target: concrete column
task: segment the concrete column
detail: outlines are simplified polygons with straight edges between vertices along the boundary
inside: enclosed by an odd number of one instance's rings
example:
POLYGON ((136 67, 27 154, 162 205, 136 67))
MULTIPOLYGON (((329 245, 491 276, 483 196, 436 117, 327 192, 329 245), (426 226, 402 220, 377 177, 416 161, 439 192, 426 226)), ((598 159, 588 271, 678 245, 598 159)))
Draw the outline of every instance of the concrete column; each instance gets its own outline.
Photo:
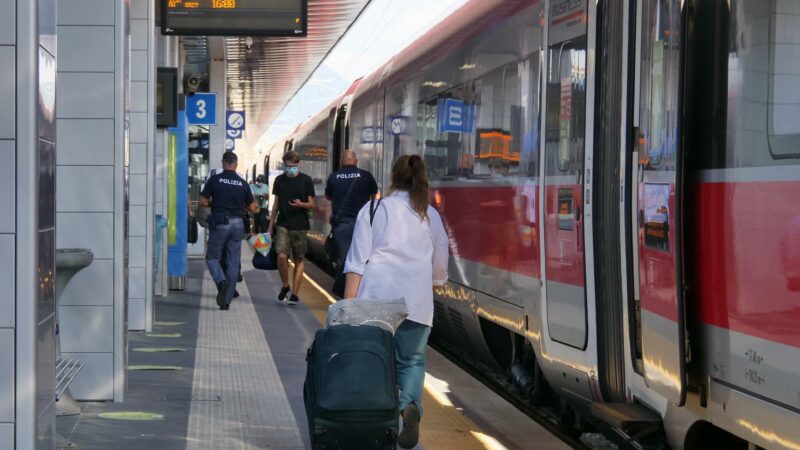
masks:
POLYGON ((146 220, 138 220, 146 214, 146 205, 129 209, 127 194, 130 152, 129 132, 132 120, 138 130, 143 125, 130 115, 129 47, 130 37, 128 2, 124 0, 91 1, 60 0, 58 12, 59 60, 57 86, 64 95, 58 96, 59 150, 57 161, 57 246, 90 248, 94 254, 94 262, 74 278, 63 292, 60 311, 61 350, 65 356, 85 361, 86 365, 70 387, 77 400, 123 400, 125 387, 126 325, 128 286, 128 225, 130 212, 130 235, 146 236, 146 220))
MULTIPOLYGON (((208 37, 209 59, 209 91, 217 94, 217 124, 210 127, 209 158, 210 169, 221 168, 221 163, 222 155, 225 151, 226 132, 225 127, 225 114, 227 110, 227 90, 226 73, 225 50, 224 38, 220 37, 208 37)), ((243 173, 246 169, 239 170, 243 173)))
POLYGON ((54 215, 55 153, 55 81, 56 65, 55 0, 0 0, 0 67, 4 68, 0 80, 0 166, 0 265, 0 369, 0 449, 52 449, 55 418, 54 395, 55 330, 54 321, 55 223, 54 215))
POLYGON ((155 214, 155 170, 154 166, 155 148, 155 93, 156 89, 155 46, 155 0, 131 0, 131 62, 130 199, 131 210, 129 234, 130 255, 129 266, 128 317, 129 330, 153 330, 153 301, 154 293, 153 258, 155 214))

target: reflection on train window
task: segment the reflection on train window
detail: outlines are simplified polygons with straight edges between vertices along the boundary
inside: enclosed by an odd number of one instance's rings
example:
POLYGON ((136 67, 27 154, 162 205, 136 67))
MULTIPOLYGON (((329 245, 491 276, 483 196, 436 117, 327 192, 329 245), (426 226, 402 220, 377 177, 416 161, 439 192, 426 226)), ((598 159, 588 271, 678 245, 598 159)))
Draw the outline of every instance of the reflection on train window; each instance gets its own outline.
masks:
POLYGON ((554 151, 548 152, 547 173, 553 175, 568 173, 578 173, 582 172, 585 136, 586 80, 586 37, 580 37, 550 46, 547 83, 546 145, 554 151))
POLYGON ((669 251, 669 241, 668 237, 669 229, 669 210, 670 188, 670 184, 646 183, 643 188, 644 192, 643 203, 644 209, 643 213, 644 244, 648 247, 665 251, 669 251))
POLYGON ((709 61, 709 67, 698 67, 693 76, 696 85, 693 94, 698 117, 714 116, 713 120, 704 121, 696 130, 702 150, 688 149, 693 168, 702 169, 744 168, 795 164, 800 155, 800 98, 797 87, 800 79, 800 42, 797 38, 797 16, 791 8, 792 1, 770 0, 731 0, 712 5, 703 5, 693 41, 707 43, 697 46, 698 58, 709 61), (717 40, 718 35, 727 35, 728 39, 717 40), (719 76, 726 82, 718 82, 719 76))
POLYGON ((561 230, 572 231, 575 225, 575 221, 573 199, 573 189, 571 188, 559 188, 558 193, 558 210, 557 214, 558 222, 558 229, 561 230))
POLYGON ((538 57, 532 56, 496 69, 474 80, 466 82, 430 98, 421 101, 418 108, 416 132, 433 180, 473 180, 521 176, 532 177, 537 175, 536 165, 538 149, 538 57))
POLYGON ((328 166, 327 129, 326 122, 323 121, 320 125, 313 130, 309 131, 307 135, 299 137, 294 145, 294 150, 299 154, 301 161, 300 166, 302 172, 310 176, 313 181, 317 195, 322 195, 329 171, 328 166))
POLYGON ((643 29, 642 46, 642 59, 641 68, 642 74, 640 130, 639 143, 640 161, 646 168, 668 170, 673 168, 676 151, 676 123, 672 120, 677 110, 677 78, 671 75, 677 72, 672 68, 678 63, 680 35, 671 31, 679 29, 679 23, 671 23, 679 17, 668 10, 676 4, 661 0, 643 2, 643 14, 647 19, 648 29, 643 29))

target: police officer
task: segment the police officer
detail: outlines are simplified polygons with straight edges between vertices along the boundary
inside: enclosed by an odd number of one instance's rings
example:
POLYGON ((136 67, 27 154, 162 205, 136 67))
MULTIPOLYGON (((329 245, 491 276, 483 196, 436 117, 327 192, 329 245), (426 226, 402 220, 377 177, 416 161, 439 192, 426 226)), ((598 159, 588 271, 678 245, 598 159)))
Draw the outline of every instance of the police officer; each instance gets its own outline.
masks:
POLYGON ((235 283, 240 270, 241 244, 245 234, 244 217, 247 211, 258 213, 260 208, 255 201, 249 186, 236 172, 239 160, 234 152, 226 152, 222 159, 223 171, 210 177, 206 183, 200 195, 199 205, 212 208, 208 220, 210 232, 206 257, 208 269, 218 288, 217 303, 221 310, 228 310, 235 291, 235 283), (226 258, 225 271, 220 263, 224 252, 226 258))
POLYGON ((349 149, 345 149, 342 154, 340 170, 331 174, 328 178, 325 191, 326 198, 332 202, 332 209, 331 224, 338 251, 339 262, 341 267, 346 259, 352 240, 356 219, 361 208, 372 198, 377 194, 378 190, 377 184, 371 172, 357 168, 358 161, 355 153, 349 149))

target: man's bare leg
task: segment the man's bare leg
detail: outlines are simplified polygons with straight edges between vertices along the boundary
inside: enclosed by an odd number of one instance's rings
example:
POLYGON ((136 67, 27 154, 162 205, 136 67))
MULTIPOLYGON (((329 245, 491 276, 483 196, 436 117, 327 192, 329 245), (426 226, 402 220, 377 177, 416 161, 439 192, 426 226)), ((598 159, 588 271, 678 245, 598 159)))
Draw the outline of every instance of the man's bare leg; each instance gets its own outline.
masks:
POLYGON ((298 258, 295 262, 293 282, 292 287, 292 291, 294 295, 299 295, 299 291, 302 283, 304 271, 304 259, 298 258))
POLYGON ((285 254, 278 254, 278 269, 283 287, 289 287, 288 268, 288 256, 285 254))

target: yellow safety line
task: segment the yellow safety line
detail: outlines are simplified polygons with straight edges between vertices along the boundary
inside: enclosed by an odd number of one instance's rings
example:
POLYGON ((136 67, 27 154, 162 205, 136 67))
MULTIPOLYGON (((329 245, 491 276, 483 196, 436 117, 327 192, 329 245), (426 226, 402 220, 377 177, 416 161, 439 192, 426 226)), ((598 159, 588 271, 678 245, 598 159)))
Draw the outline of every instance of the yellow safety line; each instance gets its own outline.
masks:
MULTIPOLYGON (((447 382, 434 378, 430 373, 426 373, 425 390, 423 400, 425 415, 420 425, 420 441, 426 450, 450 450, 456 448, 460 450, 507 450, 497 439, 482 432, 480 428, 458 410, 448 396, 447 382)), ((325 323, 327 308, 323 308, 322 298, 332 304, 338 301, 304 272, 304 279, 321 295, 322 299, 316 296, 300 297, 321 325, 325 323)), ((294 264, 289 264, 294 270, 294 264)))

